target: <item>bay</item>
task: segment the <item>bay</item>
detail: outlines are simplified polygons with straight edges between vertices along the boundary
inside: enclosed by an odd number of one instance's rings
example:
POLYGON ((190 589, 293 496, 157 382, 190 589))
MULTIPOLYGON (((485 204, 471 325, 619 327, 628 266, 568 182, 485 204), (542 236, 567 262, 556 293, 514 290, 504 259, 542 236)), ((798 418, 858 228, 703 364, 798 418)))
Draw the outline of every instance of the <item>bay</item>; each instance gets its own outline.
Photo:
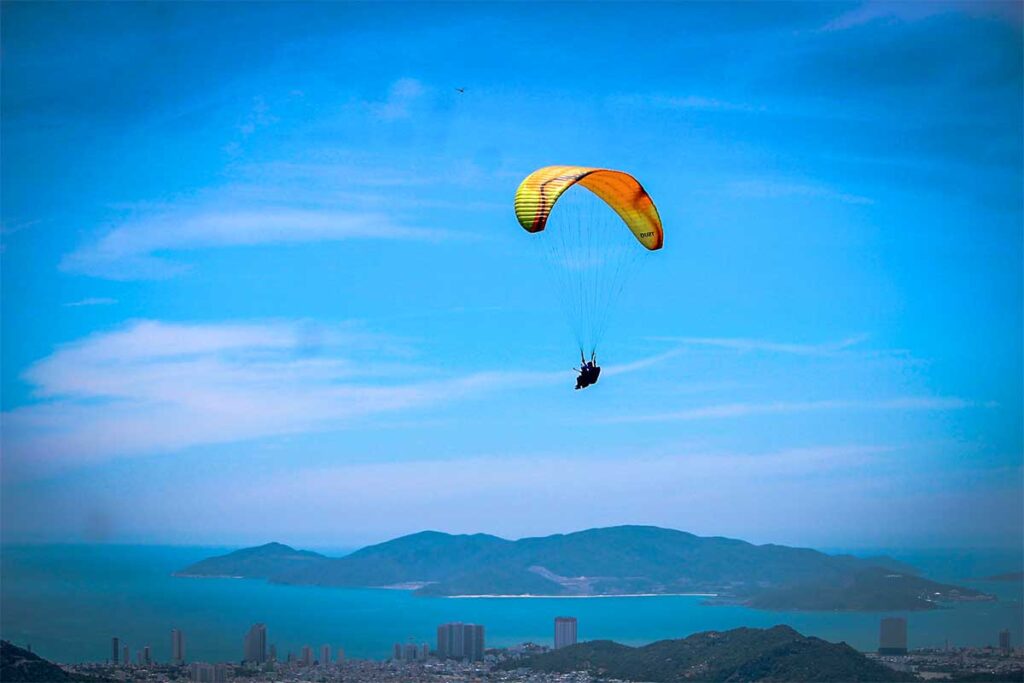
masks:
MULTIPOLYGON (((100 545, 6 545, 0 548, 0 636, 58 662, 105 661, 113 635, 135 650, 149 644, 157 661, 169 659, 171 628, 184 631, 189 661, 220 661, 241 659, 243 635, 254 621, 268 624, 268 643, 275 643, 280 657, 290 651, 297 654, 304 645, 343 647, 349 657, 381 659, 389 657, 393 643, 411 640, 433 644, 436 625, 452 620, 485 624, 487 647, 514 645, 528 641, 550 644, 555 616, 577 616, 580 640, 609 639, 636 646, 659 639, 684 637, 698 631, 788 624, 805 634, 848 643, 864 651, 877 648, 879 621, 884 616, 906 616, 910 646, 981 646, 997 643, 998 631, 1009 628, 1014 644, 1021 644, 1024 613, 1020 583, 972 581, 969 585, 1000 596, 999 602, 961 603, 952 608, 925 612, 842 613, 760 611, 736 606, 708 606, 700 596, 664 596, 617 598, 486 598, 464 599, 418 597, 404 591, 376 589, 347 589, 276 585, 257 580, 176 578, 172 572, 200 559, 225 552, 228 548, 100 545)), ((967 577, 1012 570, 1013 555, 932 551, 919 557, 918 567, 948 567, 950 575, 972 570, 970 576, 931 576, 963 583, 967 577)), ((914 563, 913 555, 898 558, 914 563)))

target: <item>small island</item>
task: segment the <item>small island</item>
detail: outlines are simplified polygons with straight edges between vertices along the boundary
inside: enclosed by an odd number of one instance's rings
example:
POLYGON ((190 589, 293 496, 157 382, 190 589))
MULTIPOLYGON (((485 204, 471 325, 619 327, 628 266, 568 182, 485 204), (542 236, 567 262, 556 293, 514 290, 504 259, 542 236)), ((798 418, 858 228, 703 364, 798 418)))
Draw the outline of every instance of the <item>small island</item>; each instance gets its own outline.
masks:
POLYGON ((344 557, 334 558, 273 543, 203 560, 177 572, 182 577, 227 577, 261 579, 285 584, 413 590, 417 595, 447 597, 490 596, 583 597, 697 594, 707 596, 709 604, 740 604, 759 609, 852 611, 931 610, 953 601, 995 599, 977 590, 935 582, 919 575, 914 568, 886 557, 861 558, 777 545, 758 545, 722 537, 700 537, 690 533, 650 526, 619 526, 512 541, 486 534, 454 535, 428 530, 364 548, 344 557))

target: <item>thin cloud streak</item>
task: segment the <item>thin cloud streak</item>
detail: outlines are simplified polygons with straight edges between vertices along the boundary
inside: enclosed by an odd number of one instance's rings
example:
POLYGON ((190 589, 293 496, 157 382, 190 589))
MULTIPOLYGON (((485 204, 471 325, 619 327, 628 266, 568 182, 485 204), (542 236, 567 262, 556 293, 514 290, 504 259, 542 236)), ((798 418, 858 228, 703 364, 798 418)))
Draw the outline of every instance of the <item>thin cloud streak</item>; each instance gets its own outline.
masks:
POLYGON ((733 102, 711 97, 692 95, 634 94, 615 96, 609 99, 612 104, 630 108, 643 107, 658 109, 689 111, 726 112, 764 112, 766 108, 760 105, 756 105, 740 102, 733 102))
POLYGON ((384 214, 371 213, 297 209, 280 207, 242 207, 235 209, 206 208, 162 214, 126 222, 109 231, 98 240, 65 256, 60 263, 61 270, 114 279, 163 279, 180 273, 189 268, 186 264, 155 255, 165 251, 186 251, 207 248, 347 240, 351 239, 440 240, 450 236, 449 231, 399 226, 384 214))
MULTIPOLYGON (((22 377, 34 387, 32 394, 38 402, 2 414, 6 465, 22 471, 51 471, 129 456, 171 452, 198 445, 236 442, 267 437, 345 429, 374 416, 433 408, 493 391, 548 386, 565 381, 564 372, 477 372, 437 378, 438 371, 408 363, 409 349, 402 341, 364 331, 353 325, 320 326, 301 321, 250 323, 189 324, 139 320, 113 331, 98 333, 57 349, 53 354, 31 365, 22 377)), ((658 356, 615 369, 620 373, 642 369, 660 360, 658 356)))
POLYGON ((799 355, 804 356, 829 356, 845 351, 860 344, 868 339, 868 335, 859 335, 832 342, 817 344, 792 343, 750 338, 702 337, 652 337, 653 340, 674 342, 688 346, 710 347, 745 352, 766 352, 799 355))
POLYGON ((871 205, 876 202, 871 198, 839 191, 823 185, 813 183, 768 179, 756 179, 732 182, 726 188, 726 192, 733 197, 745 199, 813 198, 837 201, 848 204, 857 205, 871 205))
POLYGON ((80 300, 63 304, 64 307, 82 307, 99 306, 112 305, 118 303, 117 299, 106 297, 91 297, 80 300))
POLYGON ((960 410, 980 406, 989 408, 990 404, 982 404, 955 397, 906 396, 886 399, 805 401, 719 404, 657 414, 615 417, 605 420, 614 423, 693 421, 702 420, 729 419, 768 415, 782 415, 837 411, 939 411, 960 410))
POLYGON ((997 17, 1010 22, 1020 23, 1021 13, 1019 3, 1009 2, 971 0, 954 2, 935 0, 905 2, 893 1, 885 2, 873 1, 865 2, 857 8, 843 13, 820 28, 820 32, 836 32, 861 27, 874 22, 888 22, 911 23, 942 15, 964 13, 970 16, 988 16, 997 17))

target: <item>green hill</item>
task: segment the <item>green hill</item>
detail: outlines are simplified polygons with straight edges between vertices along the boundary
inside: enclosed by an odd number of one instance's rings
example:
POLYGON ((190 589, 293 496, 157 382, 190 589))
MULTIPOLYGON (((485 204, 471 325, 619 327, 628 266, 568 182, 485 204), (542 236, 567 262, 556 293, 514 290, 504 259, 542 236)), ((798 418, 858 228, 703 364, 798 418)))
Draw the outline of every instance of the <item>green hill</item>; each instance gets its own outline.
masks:
POLYGON ((685 639, 659 641, 643 647, 635 648, 608 641, 587 642, 506 664, 506 668, 529 668, 538 672, 561 673, 585 671, 597 676, 634 681, 730 681, 850 682, 861 681, 916 681, 912 675, 898 672, 870 660, 844 643, 835 644, 816 638, 803 636, 788 626, 776 626, 769 629, 740 628, 724 632, 707 632, 695 634, 685 639))
POLYGON ((221 556, 206 559, 187 567, 175 574, 179 576, 270 578, 300 566, 328 559, 323 555, 310 551, 297 550, 281 543, 269 543, 261 546, 243 549, 221 556))
POLYGON ((0 643, 0 681, 7 683, 56 683, 69 682, 92 683, 104 683, 109 680, 71 673, 25 649, 19 647, 3 639, 0 643))
POLYGON ((274 544, 205 560, 180 571, 181 575, 258 577, 281 583, 351 587, 401 586, 425 595, 595 595, 701 593, 716 594, 716 600, 774 609, 929 609, 941 600, 986 597, 974 590, 935 583, 913 573, 913 569, 886 558, 859 559, 851 556, 832 556, 814 550, 774 545, 755 545, 736 539, 697 536, 685 532, 648 526, 622 526, 511 541, 485 534, 451 535, 430 530, 367 547, 343 558, 330 558, 274 544))

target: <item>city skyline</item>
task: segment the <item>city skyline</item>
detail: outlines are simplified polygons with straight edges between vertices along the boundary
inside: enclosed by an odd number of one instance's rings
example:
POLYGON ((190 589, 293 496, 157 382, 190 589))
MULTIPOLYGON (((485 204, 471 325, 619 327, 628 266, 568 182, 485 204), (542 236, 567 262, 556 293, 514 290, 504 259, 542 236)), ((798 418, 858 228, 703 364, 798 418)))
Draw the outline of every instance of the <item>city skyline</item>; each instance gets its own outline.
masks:
MULTIPOLYGON (((443 659, 464 659, 469 662, 482 661, 484 654, 483 625, 458 622, 439 625, 437 629, 437 648, 432 651, 426 642, 417 643, 415 637, 404 643, 395 643, 392 649, 391 661, 422 662, 430 658, 443 659)), ((282 662, 276 659, 275 646, 271 644, 271 656, 261 663, 251 660, 248 654, 237 662, 242 666, 299 662, 303 666, 324 666, 334 663, 340 664, 345 661, 344 648, 339 647, 332 663, 332 645, 324 643, 319 647, 319 657, 314 657, 313 647, 304 645, 296 659, 290 651, 282 662)), ((902 617, 882 617, 879 621, 878 655, 887 656, 901 656, 909 653, 907 620, 902 617)), ((554 617, 554 639, 551 647, 525 642, 517 646, 497 648, 503 650, 555 650, 577 644, 578 619, 572 616, 554 617)), ((998 631, 996 643, 977 649, 998 650, 1008 653, 1014 652, 1011 633, 1008 629, 998 631)), ((177 666, 188 665, 193 672, 197 667, 210 667, 219 665, 225 662, 186 662, 176 656, 173 636, 170 663, 177 666)), ((139 649, 139 664, 160 663, 149 656, 149 645, 139 649)), ((252 626, 246 637, 247 642, 254 632, 261 632, 265 638, 267 627, 262 622, 252 626)), ((182 632, 176 629, 171 632, 184 640, 182 632)), ((117 646, 119 637, 112 637, 113 645, 117 646)), ((118 663, 116 659, 107 661, 117 667, 118 663)), ((948 639, 943 650, 950 651, 948 639)), ((923 651, 929 651, 935 648, 917 648, 923 651)), ((130 660, 125 656, 125 662, 130 666, 130 660)))

